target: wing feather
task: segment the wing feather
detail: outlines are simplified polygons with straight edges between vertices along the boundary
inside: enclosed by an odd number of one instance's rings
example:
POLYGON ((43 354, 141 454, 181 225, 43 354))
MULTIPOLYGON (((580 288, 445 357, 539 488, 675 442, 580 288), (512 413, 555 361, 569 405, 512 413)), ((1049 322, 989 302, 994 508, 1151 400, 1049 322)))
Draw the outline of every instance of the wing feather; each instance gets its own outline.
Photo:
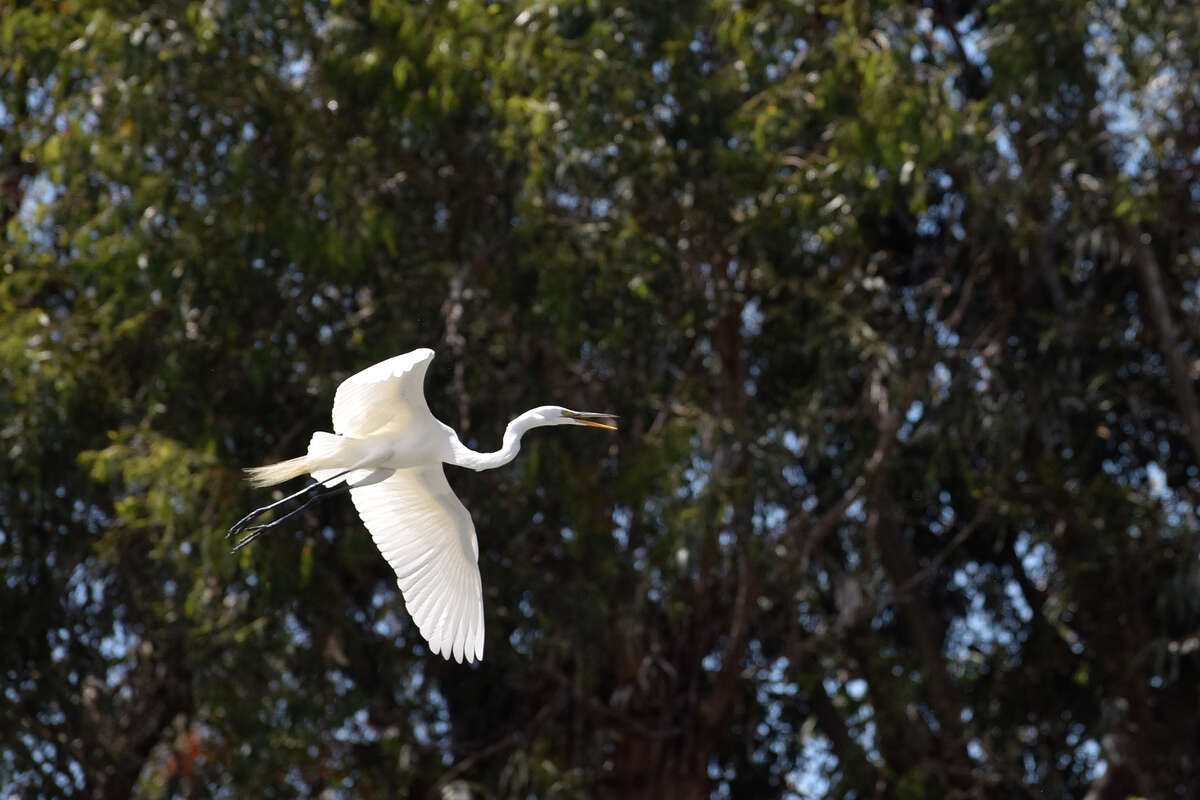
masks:
POLYGON ((473 630, 474 626, 471 614, 465 614, 462 624, 463 626, 462 637, 464 641, 464 650, 468 652, 474 648, 474 639, 473 630))
POLYGON ((461 662, 465 642, 464 637, 460 636, 460 627, 461 616, 459 614, 450 628, 450 639, 453 643, 453 655, 456 661, 461 662))
MULTIPOLYGON (((407 606, 414 619, 422 619, 423 612, 427 611, 432 600, 441 597, 441 591, 442 585, 451 582, 446 574, 445 566, 442 559, 436 559, 411 586, 408 590, 402 589, 407 606)), ((430 620, 431 624, 437 620, 430 620)))
POLYGON ((379 483, 351 489, 351 495, 359 514, 381 553, 394 570, 407 608, 432 651, 457 660, 476 661, 483 656, 483 611, 481 582, 477 563, 478 545, 470 514, 454 494, 440 464, 399 470, 379 483))
MULTIPOLYGON (((452 576, 448 574, 452 565, 446 563, 446 559, 439 557, 431 562, 407 591, 402 588, 408 608, 415 618, 419 618, 423 612, 428 611, 432 602, 443 597, 442 592, 443 587, 447 585, 454 585, 452 576)), ((437 619, 430 619, 431 624, 437 619)))
POLYGON ((385 559, 394 565, 399 561, 399 566, 394 566, 398 582, 402 588, 408 588, 416 582, 429 566, 437 552, 433 551, 423 553, 415 548, 396 548, 383 554, 385 559))
POLYGON ((456 613, 459 613, 463 597, 454 597, 442 610, 436 626, 436 633, 445 648, 453 654, 457 648, 458 654, 454 655, 455 659, 461 661, 461 649, 455 640, 451 621, 456 613))
MULTIPOLYGON (((481 659, 484 651, 485 639, 485 632, 483 615, 480 613, 473 617, 474 643, 474 649, 477 659, 481 659)), ((480 611, 482 611, 482 593, 481 595, 480 611)))
MULTIPOLYGON (((461 614, 464 602, 468 598, 461 596, 457 596, 445 607, 438 625, 444 646, 451 650, 456 661, 461 661, 462 651, 462 644, 456 637, 454 622, 456 616, 461 614)), ((461 573, 461 565, 457 565, 456 572, 461 573)), ((461 580, 461 576, 456 576, 455 580, 461 580)))
POLYGON ((341 383, 335 393, 332 415, 334 433, 361 438, 382 430, 402 430, 416 423, 423 423, 433 419, 424 396, 423 384, 426 371, 434 356, 434 350, 422 348, 380 362, 357 373, 341 383))
POLYGON ((461 621, 466 612, 465 598, 459 598, 457 602, 452 605, 446 618, 445 636, 449 636, 449 640, 452 644, 454 659, 461 662, 465 640, 461 626, 461 621))
MULTIPOLYGON (((460 610, 455 625, 453 641, 462 643, 463 651, 465 655, 474 651, 474 643, 470 636, 470 629, 473 616, 471 606, 465 605, 460 610)), ((482 592, 480 601, 482 604, 482 592)))

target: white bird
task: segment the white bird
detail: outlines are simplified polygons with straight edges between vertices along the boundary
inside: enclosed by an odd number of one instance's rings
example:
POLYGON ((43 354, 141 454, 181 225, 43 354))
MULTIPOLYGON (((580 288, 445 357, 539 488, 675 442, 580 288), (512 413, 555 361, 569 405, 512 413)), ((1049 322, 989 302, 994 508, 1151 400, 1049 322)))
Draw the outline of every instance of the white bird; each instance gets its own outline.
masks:
POLYGON ((583 425, 616 431, 614 415, 543 406, 525 412, 508 423, 500 451, 479 453, 464 446, 453 429, 433 417, 424 398, 423 381, 434 352, 426 347, 377 363, 343 381, 336 391, 332 414, 334 433, 314 432, 305 456, 247 470, 251 484, 260 487, 272 486, 308 473, 318 482, 249 514, 232 527, 229 537, 248 532, 234 547, 235 551, 320 499, 348 490, 361 518, 382 555, 394 569, 407 609, 432 651, 462 663, 483 658, 484 621, 477 538, 471 516, 449 486, 442 467, 443 462, 479 471, 499 467, 512 461, 519 452, 522 435, 534 427, 554 425, 583 425), (258 516, 316 488, 337 486, 334 491, 319 494, 271 523, 250 526, 258 516))

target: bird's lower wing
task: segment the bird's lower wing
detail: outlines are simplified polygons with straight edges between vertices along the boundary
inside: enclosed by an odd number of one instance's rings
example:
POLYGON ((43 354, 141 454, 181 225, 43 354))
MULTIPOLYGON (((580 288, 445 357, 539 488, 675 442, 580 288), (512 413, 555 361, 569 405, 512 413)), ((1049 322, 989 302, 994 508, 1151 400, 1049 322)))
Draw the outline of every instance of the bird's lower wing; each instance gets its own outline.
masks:
POLYGON ((461 662, 481 659, 484 641, 484 620, 477 540, 470 514, 450 488, 440 463, 435 465, 399 470, 382 482, 350 490, 353 502, 382 555, 394 569, 407 608, 432 651, 461 662))

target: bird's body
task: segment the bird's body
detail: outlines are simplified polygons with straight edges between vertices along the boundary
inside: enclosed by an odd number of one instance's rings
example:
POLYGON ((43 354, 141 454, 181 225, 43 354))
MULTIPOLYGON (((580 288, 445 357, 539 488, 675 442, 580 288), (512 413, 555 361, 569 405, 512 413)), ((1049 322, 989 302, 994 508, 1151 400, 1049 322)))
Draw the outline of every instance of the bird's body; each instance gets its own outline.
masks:
MULTIPOLYGON (((308 473, 322 486, 349 490, 358 512, 380 551, 394 569, 408 610, 433 651, 460 661, 481 659, 483 647, 483 612, 477 541, 471 516, 447 483, 441 464, 447 463, 479 471, 508 464, 518 454, 522 435, 532 428, 545 425, 576 424, 612 429, 612 415, 572 411, 555 406, 540 406, 517 417, 506 428, 501 449, 483 454, 465 447, 453 429, 436 419, 428 409, 423 392, 424 375, 435 353, 423 348, 374 365, 348 378, 337 389, 332 413, 334 433, 315 432, 305 456, 248 470, 252 484, 268 487, 308 473)), ((247 515, 230 532, 251 531, 238 548, 315 500, 268 525, 250 526, 252 520, 265 511, 303 494, 305 490, 247 515)))

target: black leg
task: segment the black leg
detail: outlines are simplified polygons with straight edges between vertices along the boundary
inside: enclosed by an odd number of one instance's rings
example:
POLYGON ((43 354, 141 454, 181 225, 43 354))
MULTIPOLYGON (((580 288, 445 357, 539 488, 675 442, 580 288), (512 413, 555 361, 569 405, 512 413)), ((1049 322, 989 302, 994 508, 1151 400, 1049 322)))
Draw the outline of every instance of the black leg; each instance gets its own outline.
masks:
POLYGON ((284 515, 268 523, 241 528, 249 534, 236 542, 231 551, 235 553, 264 533, 303 511, 315 503, 346 492, 352 487, 348 484, 344 484, 333 489, 315 495, 298 507, 284 515))
POLYGON ((233 525, 225 538, 230 538, 246 529, 253 520, 270 510, 297 498, 314 489, 319 489, 325 484, 343 476, 353 470, 346 470, 320 482, 309 485, 298 491, 268 505, 255 509, 245 516, 233 525))

